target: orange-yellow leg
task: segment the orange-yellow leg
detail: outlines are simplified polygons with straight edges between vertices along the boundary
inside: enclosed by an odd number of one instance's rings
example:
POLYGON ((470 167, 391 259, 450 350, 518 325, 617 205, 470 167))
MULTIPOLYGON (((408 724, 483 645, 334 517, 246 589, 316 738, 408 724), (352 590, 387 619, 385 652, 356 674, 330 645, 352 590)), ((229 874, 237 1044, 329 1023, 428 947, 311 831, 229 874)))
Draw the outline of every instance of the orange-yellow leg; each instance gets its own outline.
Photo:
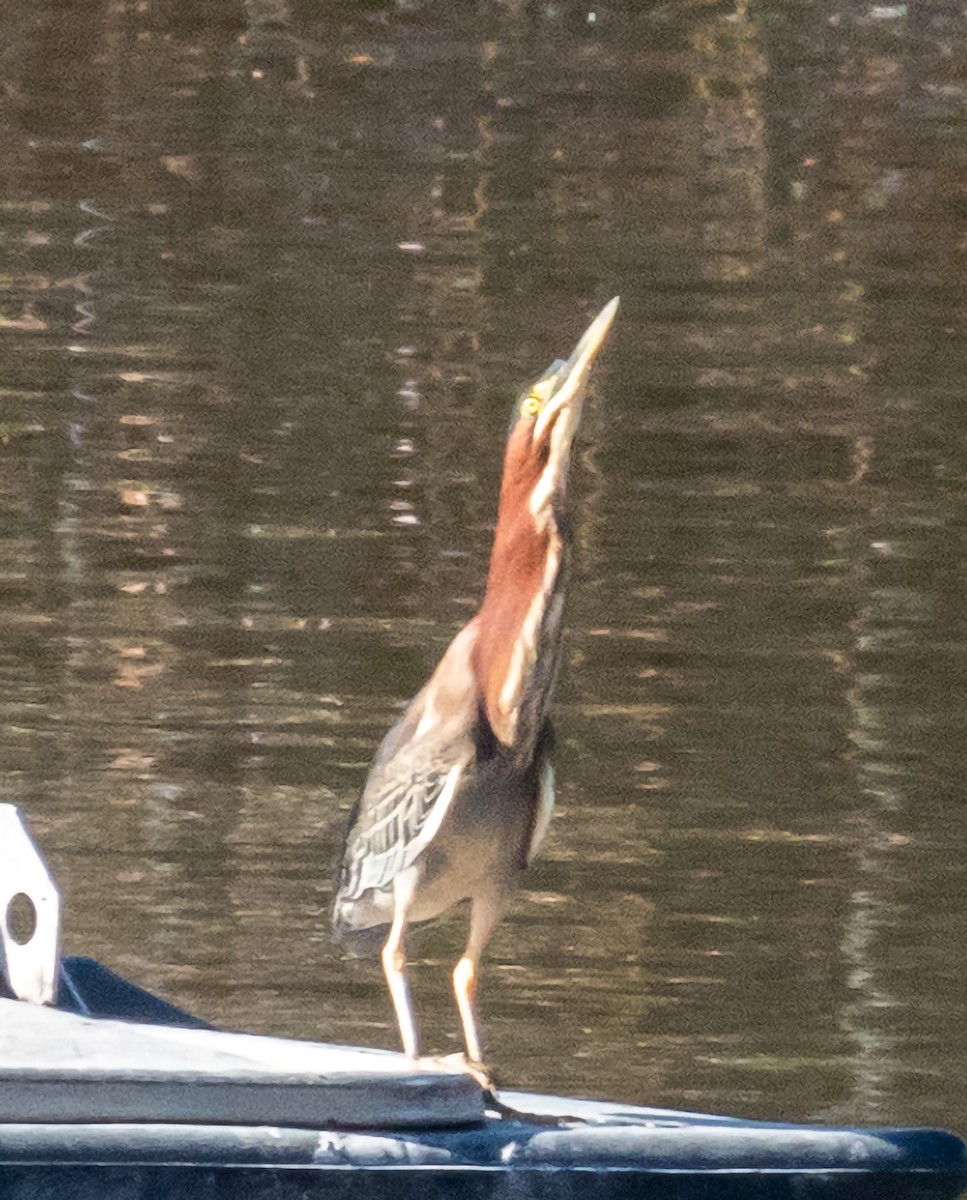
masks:
POLYGON ((468 1060, 472 1064, 482 1064, 482 1048, 480 1030, 476 1014, 477 962, 466 955, 454 967, 452 978, 454 992, 463 1030, 468 1060))
POLYGON ((398 895, 390 932, 381 954, 382 965, 395 1011, 404 1053, 412 1059, 418 1058, 418 1037, 413 1007, 406 972, 406 956, 405 939, 407 922, 406 917, 407 912, 405 903, 400 903, 402 898, 398 895))
POLYGON ((476 1000, 479 962, 481 954, 500 915, 500 907, 492 897, 474 899, 472 903, 468 939, 464 954, 454 968, 452 978, 455 997, 462 1025, 468 1060, 471 1065, 483 1066, 483 1048, 479 1024, 476 1013, 476 1000))

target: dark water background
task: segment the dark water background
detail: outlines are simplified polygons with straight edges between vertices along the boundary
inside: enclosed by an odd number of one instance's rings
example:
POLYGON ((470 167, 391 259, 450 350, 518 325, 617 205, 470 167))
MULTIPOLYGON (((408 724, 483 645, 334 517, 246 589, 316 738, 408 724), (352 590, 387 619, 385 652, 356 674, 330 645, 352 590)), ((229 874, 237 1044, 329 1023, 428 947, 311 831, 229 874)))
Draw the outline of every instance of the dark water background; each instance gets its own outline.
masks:
MULTIPOLYGON (((967 14, 948 0, 720 3, 716 0, 337 3, 2 0, 0 55, 0 797, 24 807, 67 893, 66 942, 217 1022, 302 1036, 395 1046, 388 1001, 375 967, 345 963, 328 939, 324 912, 341 829, 377 742, 482 594, 508 408, 517 387, 568 348, 598 305, 620 292, 623 308, 598 372, 574 481, 579 546, 558 700, 560 810, 527 890, 493 938, 482 1006, 497 1076, 515 1085, 762 1116, 967 1125, 967 808, 967 605, 967 14)), ((415 987, 427 1049, 458 1048, 445 973, 461 947, 462 922, 450 921, 421 942, 415 987)))

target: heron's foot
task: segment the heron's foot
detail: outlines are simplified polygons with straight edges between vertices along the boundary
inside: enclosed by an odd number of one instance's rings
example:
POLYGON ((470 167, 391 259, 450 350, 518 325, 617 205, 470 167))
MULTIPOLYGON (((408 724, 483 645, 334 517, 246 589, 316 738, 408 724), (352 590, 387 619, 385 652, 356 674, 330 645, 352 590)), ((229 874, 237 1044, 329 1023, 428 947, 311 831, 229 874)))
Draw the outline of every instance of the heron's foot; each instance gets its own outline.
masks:
POLYGON ((461 1052, 441 1057, 437 1061, 451 1069, 457 1070, 468 1075, 476 1081, 484 1092, 487 1099, 497 1101, 497 1091, 493 1078, 485 1064, 468 1060, 465 1054, 461 1052))
POLYGON ((469 1060, 464 1053, 459 1052, 431 1060, 438 1066, 441 1065, 468 1075, 478 1083, 482 1090, 486 1110, 503 1118, 517 1121, 532 1125, 543 1125, 558 1128, 563 1128, 586 1122, 585 1118, 553 1115, 544 1113, 523 1111, 513 1108, 500 1099, 493 1077, 485 1064, 469 1060))

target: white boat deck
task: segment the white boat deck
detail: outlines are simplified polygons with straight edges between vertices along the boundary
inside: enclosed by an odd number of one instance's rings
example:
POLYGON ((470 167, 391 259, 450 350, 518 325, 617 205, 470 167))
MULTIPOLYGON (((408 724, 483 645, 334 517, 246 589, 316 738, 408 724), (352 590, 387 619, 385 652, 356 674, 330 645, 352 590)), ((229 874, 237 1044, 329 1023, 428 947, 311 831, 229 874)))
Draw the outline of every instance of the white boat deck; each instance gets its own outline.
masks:
POLYGON ((321 1128, 375 1127, 384 1128, 451 1126, 479 1121, 484 1116, 484 1098, 479 1084, 467 1075, 429 1058, 415 1063, 396 1053, 213 1030, 144 1025, 115 1020, 96 1019, 13 1000, 0 1000, 0 1121, 170 1121, 215 1124, 266 1124, 321 1128))

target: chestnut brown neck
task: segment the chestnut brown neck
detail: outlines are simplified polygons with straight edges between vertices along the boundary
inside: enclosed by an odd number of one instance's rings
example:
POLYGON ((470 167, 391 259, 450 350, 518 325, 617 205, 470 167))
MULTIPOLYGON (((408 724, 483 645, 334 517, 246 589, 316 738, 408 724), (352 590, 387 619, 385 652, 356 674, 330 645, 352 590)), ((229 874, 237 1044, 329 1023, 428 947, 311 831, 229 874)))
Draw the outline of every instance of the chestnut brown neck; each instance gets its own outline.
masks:
POLYGON ((535 517, 530 508, 530 498, 544 465, 531 451, 527 428, 513 430, 507 446, 498 517, 485 595, 478 618, 479 626, 473 662, 484 710, 498 740, 523 761, 528 761, 539 734, 557 671, 560 600, 563 591, 566 546, 551 508, 535 517))

